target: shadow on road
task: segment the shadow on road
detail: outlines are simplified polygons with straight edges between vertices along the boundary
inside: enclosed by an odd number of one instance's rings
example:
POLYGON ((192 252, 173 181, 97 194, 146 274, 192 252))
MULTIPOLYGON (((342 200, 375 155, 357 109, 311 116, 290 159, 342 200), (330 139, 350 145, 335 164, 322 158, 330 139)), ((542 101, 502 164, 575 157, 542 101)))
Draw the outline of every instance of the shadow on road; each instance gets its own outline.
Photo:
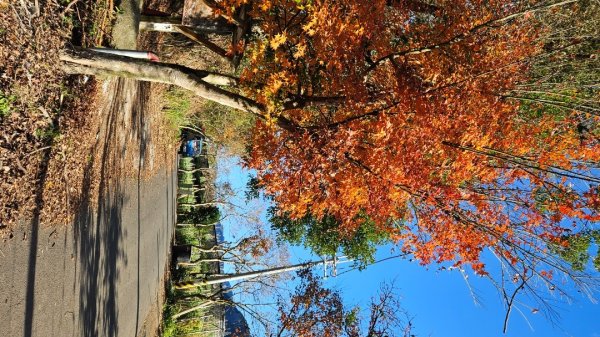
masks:
MULTIPOLYGON (((81 205, 75 220, 74 237, 78 253, 79 267, 79 288, 80 298, 79 313, 80 327, 84 336, 116 336, 118 329, 118 316, 116 300, 116 283, 119 277, 117 266, 117 260, 125 258, 121 247, 123 233, 121 219, 121 213, 123 202, 123 195, 118 177, 111 180, 115 154, 114 148, 116 135, 118 131, 118 105, 113 98, 121 96, 122 83, 117 83, 115 93, 106 114, 104 121, 102 139, 98 139, 97 145, 100 149, 94 148, 91 152, 101 150, 101 165, 98 190, 97 195, 92 195, 94 179, 94 159, 90 160, 87 167, 83 185, 81 205)), ((94 153, 90 153, 90 158, 97 158, 94 153)))
POLYGON ((141 175, 146 158, 147 148, 148 141, 149 143, 145 114, 144 103, 148 101, 150 93, 150 84, 146 82, 147 83, 138 82, 137 85, 139 86, 137 91, 136 100, 133 106, 131 117, 131 124, 139 126, 134 134, 139 146, 139 154, 137 182, 137 269, 136 317, 135 328, 136 334, 140 328, 140 254, 141 244, 140 240, 141 226, 141 202, 142 198, 141 193, 141 185, 142 179, 141 175))
MULTIPOLYGON (((127 265, 127 258, 123 246, 123 241, 127 233, 124 229, 123 218, 123 205, 128 195, 132 195, 132 191, 126 192, 123 183, 123 166, 132 164, 125 163, 127 138, 133 136, 140 149, 133 149, 140 158, 133 169, 141 170, 146 148, 146 134, 144 124, 144 108, 147 91, 145 84, 123 79, 115 79, 113 94, 106 110, 105 120, 96 151, 100 151, 101 156, 90 156, 101 160, 97 195, 90 195, 94 183, 92 171, 95 165, 92 160, 89 165, 83 186, 82 201, 75 223, 74 238, 78 250, 79 266, 79 291, 80 295, 79 316, 80 330, 83 336, 117 336, 119 329, 119 320, 117 286, 120 276, 120 267, 127 265)), ((135 318, 139 321, 139 267, 140 231, 139 180, 138 183, 138 207, 134 210, 137 214, 137 289, 138 313, 135 318)), ((123 294, 128 297, 134 294, 123 294)))
MULTIPOLYGON (((148 155, 147 144, 150 140, 146 109, 150 93, 149 84, 123 79, 116 79, 111 82, 108 91, 110 95, 102 111, 103 121, 95 143, 90 153, 83 181, 78 211, 75 216, 73 230, 73 254, 71 258, 74 269, 73 289, 63 289, 63 298, 65 291, 72 290, 74 312, 58 313, 58 317, 66 317, 73 328, 72 336, 82 336, 86 337, 128 335, 139 332, 147 312, 147 301, 144 296, 140 302, 140 294, 147 294, 151 288, 141 280, 140 266, 145 264, 142 254, 142 201, 145 190, 142 183, 142 171, 148 155)), ((40 222, 44 197, 43 192, 52 151, 46 150, 39 173, 35 199, 38 206, 31 221, 24 308, 23 331, 25 337, 40 334, 46 323, 40 323, 48 315, 39 315, 40 305, 46 305, 47 297, 39 295, 47 291, 45 280, 41 278, 48 268, 42 268, 40 255, 46 247, 40 236, 44 229, 40 222)), ((69 258, 65 257, 62 273, 66 273, 66 262, 69 258)), ((160 257, 155 266, 158 272, 160 264, 160 257)), ((161 241, 157 235, 157 250, 161 241)), ((65 250, 67 246, 67 236, 65 236, 65 250)), ((65 308, 70 304, 64 302, 65 308)))
POLYGON ((74 235, 78 249, 79 267, 79 287, 80 301, 79 310, 80 326, 83 336, 116 336, 118 329, 117 290, 116 285, 119 278, 118 261, 126 262, 122 249, 123 231, 121 225, 121 211, 123 203, 123 195, 118 184, 111 185, 104 182, 98 197, 98 204, 96 214, 88 205, 82 207, 77 219, 74 235))
POLYGON ((27 281, 25 304, 24 337, 32 336, 34 311, 35 291, 35 281, 37 262, 37 254, 39 234, 39 230, 41 210, 43 206, 43 187, 46 181, 48 170, 48 166, 51 155, 51 150, 47 148, 44 152, 39 172, 35 198, 37 208, 34 210, 30 228, 31 228, 31 234, 28 263, 27 281))

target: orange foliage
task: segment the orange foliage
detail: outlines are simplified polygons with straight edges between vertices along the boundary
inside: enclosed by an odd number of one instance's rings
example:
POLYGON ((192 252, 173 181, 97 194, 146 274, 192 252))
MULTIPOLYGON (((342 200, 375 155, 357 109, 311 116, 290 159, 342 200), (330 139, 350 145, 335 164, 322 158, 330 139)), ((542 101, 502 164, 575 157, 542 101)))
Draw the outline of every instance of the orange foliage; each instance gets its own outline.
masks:
MULTIPOLYGON (((279 208, 293 218, 299 218, 310 212, 313 216, 334 215, 343 225, 344 235, 352 235, 359 210, 367 215, 424 263, 452 261, 458 264, 470 263, 477 272, 486 273, 479 254, 486 247, 494 247, 510 262, 520 253, 512 248, 527 245, 542 252, 547 244, 565 233, 564 219, 598 220, 598 193, 573 187, 573 180, 584 180, 596 187, 598 182, 583 173, 590 171, 585 163, 600 160, 600 146, 597 140, 582 142, 574 127, 576 118, 559 121, 549 117, 524 118, 515 102, 502 96, 526 77, 528 60, 541 51, 536 39, 539 28, 523 8, 526 2, 441 0, 434 6, 416 1, 315 0, 311 1, 259 0, 253 2, 252 16, 260 17, 260 29, 264 37, 249 45, 247 51, 249 63, 241 74, 247 93, 265 106, 271 120, 282 116, 296 123, 295 128, 279 129, 272 123, 259 122, 247 165, 257 170, 268 193, 274 196, 279 208), (390 225, 390 219, 401 220, 407 225, 401 229, 390 225)), ((238 1, 224 1, 224 8, 234 8, 238 1)))

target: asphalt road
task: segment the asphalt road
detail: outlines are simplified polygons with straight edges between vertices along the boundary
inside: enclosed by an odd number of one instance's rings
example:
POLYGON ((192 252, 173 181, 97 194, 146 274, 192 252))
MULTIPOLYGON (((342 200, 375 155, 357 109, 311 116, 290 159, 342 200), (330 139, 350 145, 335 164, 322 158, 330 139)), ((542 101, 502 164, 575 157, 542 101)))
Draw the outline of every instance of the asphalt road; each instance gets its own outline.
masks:
POLYGON ((0 244, 0 336, 87 336, 151 336, 155 333, 143 325, 147 319, 156 321, 160 312, 158 296, 163 284, 174 220, 174 205, 176 181, 176 173, 163 171, 147 181, 128 179, 104 188, 106 192, 98 197, 99 205, 93 209, 82 207, 75 224, 59 228, 46 228, 34 219, 13 231, 13 237, 0 244))
MULTIPOLYGON (((105 144, 102 153, 103 170, 99 195, 85 195, 83 199, 95 201, 83 204, 74 224, 49 228, 40 223, 38 215, 13 230, 13 236, 0 243, 0 337, 59 336, 103 336, 150 337, 154 335, 162 310, 159 295, 162 290, 175 219, 175 195, 177 178, 175 169, 162 170, 146 181, 140 178, 114 179, 114 169, 126 161, 123 150, 125 137, 132 136, 140 147, 133 149, 137 157, 153 156, 148 151, 148 117, 143 106, 148 100, 148 92, 142 86, 131 80, 118 80, 107 86, 109 100, 102 103, 104 124, 100 138, 105 137, 105 144)), ((135 49, 141 0, 129 0, 122 3, 125 15, 120 15, 112 30, 117 48, 135 49)))

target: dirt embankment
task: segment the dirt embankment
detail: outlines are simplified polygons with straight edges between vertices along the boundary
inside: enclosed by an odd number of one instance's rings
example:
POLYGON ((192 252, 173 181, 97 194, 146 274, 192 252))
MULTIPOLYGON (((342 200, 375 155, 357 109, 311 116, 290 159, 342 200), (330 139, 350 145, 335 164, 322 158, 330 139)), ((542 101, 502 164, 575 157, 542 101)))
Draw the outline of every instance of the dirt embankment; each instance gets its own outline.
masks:
MULTIPOLYGON (((151 94, 155 89, 149 84, 117 79, 99 80, 82 76, 67 76, 62 73, 58 56, 61 49, 77 46, 114 45, 119 48, 136 49, 140 2, 125 1, 117 12, 111 1, 92 4, 78 1, 63 3, 42 0, 38 2, 9 0, 0 0, 0 97, 0 234, 8 235, 12 227, 21 220, 39 217, 43 225, 62 225, 71 223, 80 204, 86 196, 97 194, 98 182, 102 174, 109 177, 137 174, 138 167, 144 167, 143 176, 150 176, 156 169, 171 161, 165 160, 175 147, 173 132, 163 126, 158 96, 151 94), (116 39, 112 41, 109 34, 113 21, 116 39)), ((156 39, 146 39, 149 44, 156 39)))
MULTIPOLYGON (((61 71, 57 53, 68 43, 75 28, 73 20, 74 10, 84 14, 84 6, 64 6, 48 1, 31 2, 15 1, 4 2, 0 1, 0 128, 0 225, 5 231, 18 220, 31 218, 45 205, 44 209, 52 209, 57 222, 68 220, 67 211, 76 200, 76 192, 81 189, 79 182, 89 153, 87 149, 97 122, 97 118, 90 118, 88 112, 94 110, 96 83, 88 79, 64 76, 61 71)), ((88 19, 83 15, 80 27, 88 19)))

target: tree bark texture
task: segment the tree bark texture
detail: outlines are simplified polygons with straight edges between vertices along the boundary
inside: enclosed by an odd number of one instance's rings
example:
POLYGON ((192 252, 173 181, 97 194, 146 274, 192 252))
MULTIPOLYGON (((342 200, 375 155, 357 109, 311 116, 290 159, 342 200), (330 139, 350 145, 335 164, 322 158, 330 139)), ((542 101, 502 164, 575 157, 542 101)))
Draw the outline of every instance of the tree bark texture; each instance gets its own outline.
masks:
MULTIPOLYGON (((107 54, 97 53, 92 51, 79 49, 77 50, 63 50, 60 55, 60 59, 63 63, 62 67, 65 72, 71 74, 83 74, 99 76, 112 76, 175 85, 192 92, 198 96, 232 108, 248 112, 261 119, 266 119, 267 114, 262 106, 253 100, 235 93, 222 89, 217 85, 237 85, 238 81, 234 77, 190 68, 175 64, 153 62, 107 54)), ((297 131, 300 127, 285 117, 280 115, 274 117, 276 123, 280 128, 290 131, 297 131)))
POLYGON ((263 117, 262 107, 252 100, 237 94, 221 89, 216 85, 229 85, 236 82, 229 76, 191 69, 180 65, 164 63, 158 63, 106 54, 97 53, 85 50, 66 50, 61 53, 60 58, 63 62, 63 68, 67 73, 76 74, 84 74, 102 76, 112 76, 136 79, 142 81, 155 82, 176 85, 191 91, 201 97, 230 107, 248 112, 263 117))

